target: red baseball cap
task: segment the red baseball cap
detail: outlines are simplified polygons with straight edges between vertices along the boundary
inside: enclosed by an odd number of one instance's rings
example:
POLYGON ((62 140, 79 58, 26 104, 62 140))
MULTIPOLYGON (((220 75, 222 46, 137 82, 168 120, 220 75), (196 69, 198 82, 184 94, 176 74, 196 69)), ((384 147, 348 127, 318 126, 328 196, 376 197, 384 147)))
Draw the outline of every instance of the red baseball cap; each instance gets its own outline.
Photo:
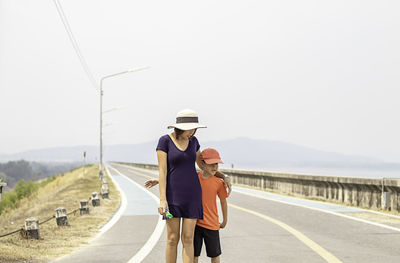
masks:
POLYGON ((200 155, 200 159, 205 161, 208 164, 223 163, 217 150, 216 150, 212 148, 208 148, 204 150, 203 150, 200 155))

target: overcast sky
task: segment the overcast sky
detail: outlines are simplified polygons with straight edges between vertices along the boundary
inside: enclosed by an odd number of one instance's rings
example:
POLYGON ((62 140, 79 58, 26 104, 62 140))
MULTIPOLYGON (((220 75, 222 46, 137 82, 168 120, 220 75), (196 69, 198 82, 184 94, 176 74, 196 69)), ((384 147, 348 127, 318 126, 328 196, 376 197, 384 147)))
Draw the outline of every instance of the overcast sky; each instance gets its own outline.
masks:
MULTIPOLYGON (((124 106, 128 108, 105 114, 104 144, 137 143, 155 140, 167 131, 166 126, 174 121, 176 112, 184 108, 192 108, 199 113, 201 122, 209 126, 196 134, 200 141, 231 139, 239 136, 288 142, 323 150, 376 157, 388 161, 400 162, 400 30, 399 1, 340 0, 330 1, 311 0, 255 1, 180 1, 60 0, 81 50, 97 82, 106 75, 137 67, 150 66, 148 70, 114 77, 104 81, 104 110, 124 106)), ((96 145, 99 140, 99 95, 85 74, 71 44, 52 0, 0 0, 0 153, 11 153, 38 148, 87 144, 96 145)))

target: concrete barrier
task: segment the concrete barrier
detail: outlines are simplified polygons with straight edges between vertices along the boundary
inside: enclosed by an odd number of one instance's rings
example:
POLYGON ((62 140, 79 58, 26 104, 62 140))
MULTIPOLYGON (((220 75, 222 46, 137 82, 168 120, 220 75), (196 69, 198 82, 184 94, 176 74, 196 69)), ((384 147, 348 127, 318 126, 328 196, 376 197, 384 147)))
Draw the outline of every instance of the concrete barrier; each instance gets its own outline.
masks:
MULTIPOLYGON (((253 188, 301 197, 310 198, 325 201, 330 201, 365 208, 393 210, 394 211, 400 212, 400 179, 384 178, 378 179, 342 177, 307 175, 280 173, 275 173, 259 171, 236 170, 230 169, 221 169, 221 172, 229 175, 232 179, 232 184, 237 185, 241 185, 253 188)), ((154 170, 158 170, 158 166, 150 164, 124 163, 135 167, 154 170)))
POLYGON ((358 178, 342 177, 322 176, 276 173, 253 171, 229 170, 221 170, 222 172, 232 176, 232 184, 243 185, 258 189, 273 191, 296 196, 316 199, 326 201, 331 201, 360 207, 376 209, 383 209, 400 211, 400 179, 378 179, 358 178))

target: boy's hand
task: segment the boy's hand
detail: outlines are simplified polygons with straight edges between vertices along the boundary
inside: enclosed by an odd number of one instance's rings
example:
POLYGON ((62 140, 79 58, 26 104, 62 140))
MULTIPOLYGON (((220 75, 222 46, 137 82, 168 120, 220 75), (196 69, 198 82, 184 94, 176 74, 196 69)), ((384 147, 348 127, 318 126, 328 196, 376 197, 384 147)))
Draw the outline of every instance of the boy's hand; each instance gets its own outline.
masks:
POLYGON ((149 180, 144 183, 144 185, 146 188, 150 188, 158 184, 159 182, 159 181, 155 179, 156 180, 149 180))
POLYGON ((220 228, 222 229, 226 226, 227 222, 226 221, 222 221, 224 222, 220 223, 220 228))

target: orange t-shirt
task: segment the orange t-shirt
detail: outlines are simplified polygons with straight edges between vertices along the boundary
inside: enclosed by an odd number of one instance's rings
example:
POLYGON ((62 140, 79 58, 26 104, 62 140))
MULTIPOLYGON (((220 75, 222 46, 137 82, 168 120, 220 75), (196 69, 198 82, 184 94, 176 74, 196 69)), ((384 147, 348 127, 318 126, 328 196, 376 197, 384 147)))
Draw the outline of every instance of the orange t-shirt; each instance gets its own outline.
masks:
POLYGON ((204 178, 201 176, 201 172, 198 172, 198 175, 201 186, 202 192, 203 217, 203 219, 197 219, 197 225, 211 230, 220 230, 217 206, 216 199, 217 194, 220 199, 224 199, 228 197, 228 195, 222 180, 214 176, 208 178, 204 178))

